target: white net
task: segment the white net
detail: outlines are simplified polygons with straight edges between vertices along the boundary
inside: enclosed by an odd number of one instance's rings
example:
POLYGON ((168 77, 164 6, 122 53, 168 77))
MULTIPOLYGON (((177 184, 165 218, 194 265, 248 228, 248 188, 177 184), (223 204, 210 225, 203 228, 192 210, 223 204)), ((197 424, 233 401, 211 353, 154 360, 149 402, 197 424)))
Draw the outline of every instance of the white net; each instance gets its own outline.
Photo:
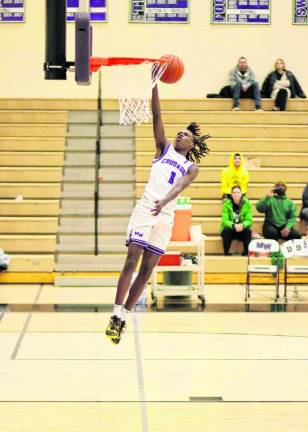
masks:
POLYGON ((119 123, 123 125, 128 125, 146 123, 151 119, 151 115, 149 105, 149 100, 151 96, 151 92, 157 81, 163 73, 166 67, 166 63, 152 63, 144 62, 144 63, 133 65, 117 65, 113 67, 116 75, 116 81, 118 89, 120 112, 120 118, 119 123))

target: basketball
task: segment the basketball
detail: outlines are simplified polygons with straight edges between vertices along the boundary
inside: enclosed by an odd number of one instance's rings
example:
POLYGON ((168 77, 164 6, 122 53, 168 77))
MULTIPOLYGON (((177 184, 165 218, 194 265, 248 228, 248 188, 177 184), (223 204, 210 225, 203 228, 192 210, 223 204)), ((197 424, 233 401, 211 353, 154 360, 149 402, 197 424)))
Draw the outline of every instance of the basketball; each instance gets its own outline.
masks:
POLYGON ((168 59, 168 63, 166 68, 164 72, 160 78, 161 81, 168 84, 172 84, 175 83, 180 80, 184 72, 184 64, 180 58, 174 55, 165 55, 160 58, 167 61, 168 59))

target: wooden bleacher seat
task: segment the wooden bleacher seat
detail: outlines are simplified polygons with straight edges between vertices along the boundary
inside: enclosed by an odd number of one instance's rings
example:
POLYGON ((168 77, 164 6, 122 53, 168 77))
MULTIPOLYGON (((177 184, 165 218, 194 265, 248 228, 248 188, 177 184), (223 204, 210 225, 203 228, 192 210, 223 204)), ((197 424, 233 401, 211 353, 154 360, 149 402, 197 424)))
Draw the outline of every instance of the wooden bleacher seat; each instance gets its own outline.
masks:
POLYGON ((49 273, 53 272, 60 203, 62 174, 68 114, 66 110, 34 110, 30 108, 31 102, 27 101, 21 101, 25 108, 12 107, 9 102, 4 110, 2 100, 0 106, 0 178, 0 247, 6 251, 11 257, 9 271, 1 276, 1 280, 5 280, 10 274, 27 273, 49 273))

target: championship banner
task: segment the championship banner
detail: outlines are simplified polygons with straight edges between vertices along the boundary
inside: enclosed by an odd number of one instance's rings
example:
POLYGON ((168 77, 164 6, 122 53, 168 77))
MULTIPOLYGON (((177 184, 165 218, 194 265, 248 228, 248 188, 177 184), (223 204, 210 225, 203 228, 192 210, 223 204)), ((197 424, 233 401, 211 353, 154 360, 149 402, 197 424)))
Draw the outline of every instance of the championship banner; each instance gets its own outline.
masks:
POLYGON ((211 16, 211 23, 214 24, 270 24, 271 20, 271 0, 212 0, 211 3, 212 7, 211 16))
POLYGON ((24 22, 25 20, 25 0, 0 0, 0 22, 8 23, 9 22, 24 22))
POLYGON ((189 0, 131 0, 130 17, 130 22, 139 23, 189 23, 189 0))
MULTIPOLYGON (((90 0, 89 9, 90 14, 90 18, 92 22, 106 22, 107 20, 107 8, 106 4, 107 0, 90 0)), ((79 6, 79 0, 67 0, 67 21, 74 21, 75 19, 75 15, 78 10, 79 6)))
POLYGON ((308 0, 293 0, 293 24, 299 25, 304 24, 308 25, 308 0))

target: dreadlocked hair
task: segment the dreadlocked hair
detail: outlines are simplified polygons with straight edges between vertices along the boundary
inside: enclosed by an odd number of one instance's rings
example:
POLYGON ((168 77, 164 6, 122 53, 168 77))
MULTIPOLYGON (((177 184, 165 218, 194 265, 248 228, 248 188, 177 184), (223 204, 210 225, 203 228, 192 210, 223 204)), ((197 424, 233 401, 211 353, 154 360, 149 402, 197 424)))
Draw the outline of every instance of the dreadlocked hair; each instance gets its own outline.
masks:
POLYGON ((193 135, 194 142, 194 146, 188 153, 186 157, 189 161, 196 163, 199 163, 202 157, 209 153, 210 149, 207 147, 206 140, 211 137, 209 136, 211 135, 201 135, 199 125, 195 122, 193 122, 187 126, 187 130, 189 130, 193 135))

